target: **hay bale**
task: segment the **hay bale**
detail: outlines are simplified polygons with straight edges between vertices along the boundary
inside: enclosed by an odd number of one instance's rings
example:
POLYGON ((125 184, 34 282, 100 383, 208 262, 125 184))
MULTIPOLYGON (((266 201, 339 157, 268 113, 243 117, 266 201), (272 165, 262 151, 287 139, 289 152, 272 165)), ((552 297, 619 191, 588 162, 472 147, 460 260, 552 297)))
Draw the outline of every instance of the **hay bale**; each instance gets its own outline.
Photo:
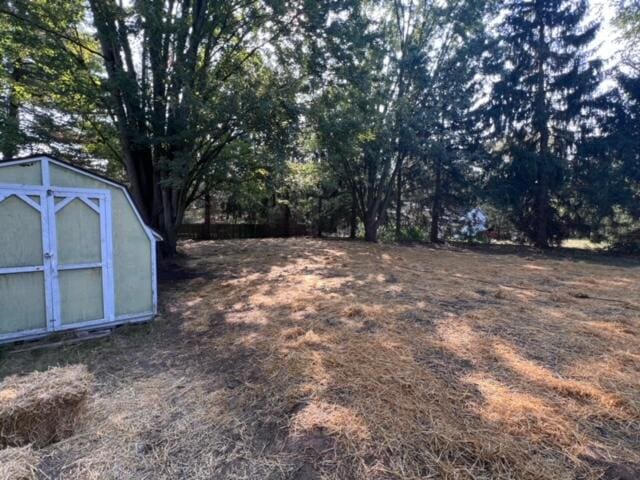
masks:
POLYGON ((37 479, 38 465, 40 460, 38 456, 31 446, 25 446, 23 447, 12 447, 0 450, 0 478, 10 480, 33 480, 37 479))
POLYGON ((0 448, 8 446, 23 446, 31 443, 37 447, 45 446, 71 435, 79 413, 88 394, 92 380, 92 376, 83 365, 53 368, 45 372, 35 372, 25 376, 8 376, 0 385, 0 448))

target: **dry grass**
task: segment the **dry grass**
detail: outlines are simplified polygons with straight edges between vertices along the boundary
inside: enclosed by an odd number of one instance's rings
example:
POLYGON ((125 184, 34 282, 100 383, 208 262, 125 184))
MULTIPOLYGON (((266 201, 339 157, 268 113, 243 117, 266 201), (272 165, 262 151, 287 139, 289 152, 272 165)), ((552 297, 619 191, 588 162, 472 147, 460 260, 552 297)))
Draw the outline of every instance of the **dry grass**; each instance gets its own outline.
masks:
POLYGON ((0 385, 0 448, 8 446, 23 446, 29 444, 42 447, 67 437, 72 434, 82 406, 88 395, 92 379, 86 368, 80 365, 61 368, 53 368, 45 372, 34 372, 24 376, 9 376, 0 385))
POLYGON ((189 243, 182 245, 183 256, 166 272, 161 286, 162 316, 150 326, 129 328, 100 342, 32 356, 21 354, 0 366, 0 375, 69 362, 84 362, 95 376, 98 385, 87 406, 87 414, 74 436, 41 450, 48 460, 40 466, 49 477, 70 479, 173 478, 208 479, 586 479, 640 478, 640 263, 590 254, 582 257, 544 256, 531 251, 436 249, 297 239, 189 243))
POLYGON ((0 478, 6 480, 36 480, 38 477, 38 465, 40 460, 38 456, 30 446, 22 447, 10 447, 0 450, 0 478))

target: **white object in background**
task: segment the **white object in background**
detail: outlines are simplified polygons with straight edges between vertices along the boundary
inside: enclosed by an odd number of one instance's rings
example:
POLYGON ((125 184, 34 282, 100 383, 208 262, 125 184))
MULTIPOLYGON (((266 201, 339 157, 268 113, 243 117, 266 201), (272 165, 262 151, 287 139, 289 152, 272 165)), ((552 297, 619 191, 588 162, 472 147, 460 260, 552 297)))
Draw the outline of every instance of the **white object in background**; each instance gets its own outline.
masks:
POLYGON ((488 226, 487 225, 488 219, 485 213, 480 208, 476 207, 463 216, 461 219, 463 226, 461 230, 462 235, 467 236, 474 236, 488 230, 488 226))

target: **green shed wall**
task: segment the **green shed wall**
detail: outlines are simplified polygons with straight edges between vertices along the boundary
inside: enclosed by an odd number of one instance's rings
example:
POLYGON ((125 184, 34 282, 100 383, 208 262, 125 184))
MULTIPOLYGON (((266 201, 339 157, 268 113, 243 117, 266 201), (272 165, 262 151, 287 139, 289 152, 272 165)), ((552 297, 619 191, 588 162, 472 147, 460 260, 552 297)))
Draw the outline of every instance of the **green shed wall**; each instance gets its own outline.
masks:
POLYGON ((40 161, 36 161, 28 163, 15 165, 0 166, 0 183, 4 183, 28 185, 42 185, 42 174, 40 161))
POLYGON ((144 228, 141 224, 126 197, 124 192, 119 188, 58 165, 50 163, 50 177, 51 185, 62 187, 73 187, 97 189, 108 189, 111 193, 113 240, 113 256, 115 299, 115 316, 129 315, 153 311, 153 303, 151 257, 151 244, 144 228))

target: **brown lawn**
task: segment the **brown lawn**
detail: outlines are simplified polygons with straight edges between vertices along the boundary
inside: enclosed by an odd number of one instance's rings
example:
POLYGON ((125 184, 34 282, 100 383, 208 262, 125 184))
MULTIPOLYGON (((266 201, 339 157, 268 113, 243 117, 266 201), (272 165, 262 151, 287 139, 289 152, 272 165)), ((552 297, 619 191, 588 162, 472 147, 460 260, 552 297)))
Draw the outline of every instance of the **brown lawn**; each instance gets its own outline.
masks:
POLYGON ((58 350, 2 355, 0 376, 67 364, 85 364, 96 377, 94 392, 74 436, 38 451, 42 478, 87 479, 555 479, 640 478, 640 263, 630 259, 560 253, 544 255, 527 250, 406 247, 304 239, 197 242, 182 245, 183 257, 164 267, 161 282, 161 315, 153 324, 119 329, 110 338, 58 350))

